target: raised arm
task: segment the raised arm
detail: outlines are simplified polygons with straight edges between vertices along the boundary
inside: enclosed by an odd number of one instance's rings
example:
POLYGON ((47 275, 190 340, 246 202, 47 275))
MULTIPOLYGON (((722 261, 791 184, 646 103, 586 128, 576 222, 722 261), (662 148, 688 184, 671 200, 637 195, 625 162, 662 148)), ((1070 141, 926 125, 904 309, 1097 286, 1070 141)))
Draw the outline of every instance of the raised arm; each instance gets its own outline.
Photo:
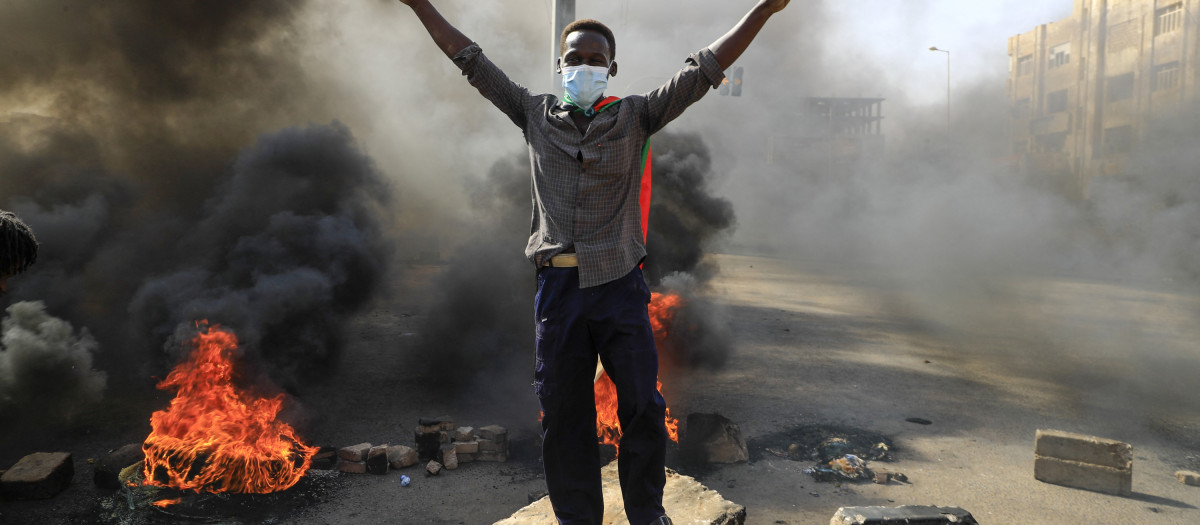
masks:
POLYGON ((410 7, 415 13, 437 45, 447 57, 453 59, 456 53, 470 45, 472 41, 448 22, 436 9, 429 0, 398 0, 402 3, 410 7))
POLYGON ((729 68, 743 53, 771 15, 784 9, 791 0, 761 0, 738 23, 735 27, 711 44, 709 48, 714 54, 722 70, 729 68))

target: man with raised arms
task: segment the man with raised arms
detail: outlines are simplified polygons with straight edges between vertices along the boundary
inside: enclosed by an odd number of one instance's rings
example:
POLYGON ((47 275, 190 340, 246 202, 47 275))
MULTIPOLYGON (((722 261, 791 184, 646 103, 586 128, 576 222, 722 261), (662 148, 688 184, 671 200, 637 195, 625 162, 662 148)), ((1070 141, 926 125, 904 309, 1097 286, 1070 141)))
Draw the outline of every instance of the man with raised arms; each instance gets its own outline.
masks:
POLYGON ((723 81, 723 72, 743 53, 770 16, 784 9, 790 0, 759 0, 730 31, 688 58, 683 69, 663 86, 643 95, 604 98, 608 78, 617 75, 615 36, 605 25, 594 20, 578 20, 565 27, 555 71, 562 74, 563 94, 535 94, 509 79, 474 43, 442 17, 430 0, 399 0, 413 10, 441 51, 461 69, 467 80, 524 132, 531 158, 533 217, 525 254, 537 270, 535 390, 543 411, 543 461, 551 503, 560 524, 600 524, 604 514, 593 393, 594 366, 598 357, 616 387, 621 428, 618 468, 626 515, 632 525, 671 524, 662 506, 666 444, 665 403, 657 389, 658 359, 647 311, 650 294, 639 267, 646 254, 642 194, 648 138, 723 81))

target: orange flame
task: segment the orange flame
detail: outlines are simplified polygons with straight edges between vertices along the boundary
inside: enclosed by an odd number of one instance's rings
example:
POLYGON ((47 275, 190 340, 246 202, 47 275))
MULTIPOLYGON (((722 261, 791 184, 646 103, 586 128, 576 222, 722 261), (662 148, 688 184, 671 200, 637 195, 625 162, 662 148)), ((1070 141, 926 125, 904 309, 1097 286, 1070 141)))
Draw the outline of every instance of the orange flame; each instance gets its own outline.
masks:
POLYGON ((148 484, 210 492, 267 493, 284 490, 296 484, 310 466, 311 458, 318 450, 301 443, 291 426, 276 419, 283 401, 283 394, 270 398, 261 398, 236 387, 232 382, 234 371, 229 354, 236 350, 238 342, 234 334, 215 325, 208 327, 205 321, 196 325, 206 329, 189 342, 194 348, 188 359, 176 367, 157 387, 163 390, 174 389, 178 391, 167 410, 154 412, 150 419, 152 430, 143 445, 145 456, 144 476, 148 484))
POLYGON ((175 498, 173 499, 168 499, 158 500, 151 503, 153 505, 161 508, 165 508, 171 505, 177 504, 181 502, 181 498, 175 498))
MULTIPOLYGON (((622 433, 617 415, 617 398, 615 386, 605 371, 595 380, 594 389, 597 417, 597 434, 601 443, 612 445, 619 448, 619 440, 622 433)), ((656 292, 652 294, 648 310, 651 326, 660 348, 667 334, 670 323, 678 307, 682 305, 682 298, 674 294, 662 294, 656 292)), ((678 419, 671 416, 670 409, 666 408, 665 423, 669 439, 678 443, 678 419)), ((661 393, 662 382, 658 381, 657 386, 661 393)))

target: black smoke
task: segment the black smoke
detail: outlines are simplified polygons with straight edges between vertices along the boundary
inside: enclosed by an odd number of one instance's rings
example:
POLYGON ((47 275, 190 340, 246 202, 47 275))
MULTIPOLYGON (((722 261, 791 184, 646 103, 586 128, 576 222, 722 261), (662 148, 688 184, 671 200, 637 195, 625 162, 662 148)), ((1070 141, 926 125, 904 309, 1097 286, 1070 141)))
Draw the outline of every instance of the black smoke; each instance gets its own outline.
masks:
MULTIPOLYGON (((469 226, 474 235, 449 257, 447 268, 435 286, 435 299, 421 332, 422 346, 430 367, 431 386, 473 395, 480 393, 467 388, 486 388, 490 398, 501 391, 512 396, 528 395, 527 384, 533 373, 533 296, 535 292, 535 269, 522 252, 528 238, 531 210, 529 154, 522 152, 501 159, 482 177, 467 188, 474 217, 469 226)), ((709 184, 713 177, 708 149, 698 136, 663 133, 653 137, 653 186, 648 253, 644 269, 649 283, 661 291, 666 285, 689 297, 679 314, 678 330, 671 331, 675 349, 689 348, 689 341, 724 333, 717 318, 704 318, 712 309, 699 297, 691 298, 718 269, 702 259, 706 245, 731 229, 735 221, 730 203, 710 193, 709 184)), ((677 362, 691 364, 720 362, 728 351, 727 339, 711 337, 703 351, 674 358, 677 362)))

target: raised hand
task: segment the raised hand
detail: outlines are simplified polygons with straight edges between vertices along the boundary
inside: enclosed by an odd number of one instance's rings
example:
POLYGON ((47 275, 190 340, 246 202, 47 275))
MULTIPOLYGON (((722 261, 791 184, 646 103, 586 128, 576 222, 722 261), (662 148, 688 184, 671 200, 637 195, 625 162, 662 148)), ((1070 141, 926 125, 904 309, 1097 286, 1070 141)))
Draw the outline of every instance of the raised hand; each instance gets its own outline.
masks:
POLYGON ((784 9, 788 4, 790 0, 761 0, 759 5, 763 5, 766 8, 772 13, 778 12, 784 9))

